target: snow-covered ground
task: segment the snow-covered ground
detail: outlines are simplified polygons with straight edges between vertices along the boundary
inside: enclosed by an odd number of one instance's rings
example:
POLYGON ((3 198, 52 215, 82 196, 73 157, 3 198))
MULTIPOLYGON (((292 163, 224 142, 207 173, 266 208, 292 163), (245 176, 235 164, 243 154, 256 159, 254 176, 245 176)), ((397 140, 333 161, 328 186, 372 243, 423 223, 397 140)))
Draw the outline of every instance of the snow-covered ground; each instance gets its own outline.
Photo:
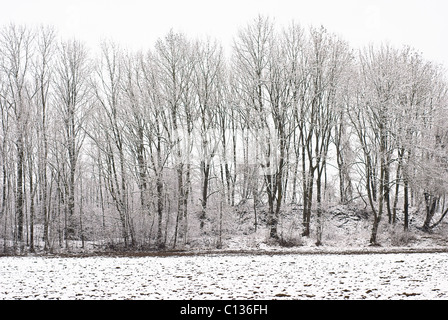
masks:
POLYGON ((86 257, 82 258, 8 257, 0 257, 0 299, 209 299, 448 299, 448 253, 395 253, 393 254, 356 254, 352 255, 322 254, 253 255, 245 254, 155 257, 86 257))

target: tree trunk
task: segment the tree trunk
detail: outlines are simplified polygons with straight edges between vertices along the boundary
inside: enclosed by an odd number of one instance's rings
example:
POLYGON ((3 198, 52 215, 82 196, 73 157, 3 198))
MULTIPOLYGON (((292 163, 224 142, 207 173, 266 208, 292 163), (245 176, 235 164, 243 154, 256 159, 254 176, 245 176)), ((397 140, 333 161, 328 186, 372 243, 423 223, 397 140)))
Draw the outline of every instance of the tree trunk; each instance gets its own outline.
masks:
POLYGON ((377 235, 379 224, 381 219, 379 216, 375 216, 374 219, 373 225, 371 233, 370 242, 370 244, 374 246, 378 245, 377 239, 377 235))
POLYGON ((395 191, 393 206, 393 210, 392 223, 395 224, 396 222, 399 193, 399 189, 400 185, 399 181, 403 179, 401 177, 401 173, 402 167, 404 150, 400 149, 398 153, 398 163, 396 172, 395 191))
POLYGON ((201 162, 201 170, 203 175, 202 188, 201 210, 200 217, 200 229, 203 230, 205 223, 207 206, 208 194, 208 188, 209 180, 210 166, 208 163, 207 165, 203 159, 201 162))
POLYGON ((321 179, 322 171, 318 171, 316 183, 317 187, 316 195, 317 207, 317 222, 316 220, 317 227, 316 234, 317 238, 316 245, 318 246, 322 245, 322 233, 323 229, 322 214, 322 201, 321 188, 322 190, 321 179))
POLYGON ((23 170, 24 154, 23 137, 20 132, 17 141, 17 149, 18 153, 17 158, 17 175, 16 180, 17 178, 16 195, 16 205, 17 227, 17 240, 21 248, 22 247, 23 237, 24 210, 23 187, 23 170))
POLYGON ((158 249, 162 249, 166 246, 165 245, 163 241, 162 229, 163 209, 163 182, 159 172, 157 179, 156 185, 157 193, 157 214, 158 218, 157 223, 158 221, 157 230, 157 245, 158 249))
POLYGON ((30 158, 29 171, 29 183, 30 203, 30 252, 33 253, 35 252, 34 239, 34 228, 35 212, 34 193, 33 172, 32 168, 31 159, 30 158))
POLYGON ((424 195, 425 203, 426 215, 424 223, 422 227, 420 228, 425 232, 429 232, 432 230, 431 229, 430 225, 433 217, 436 211, 437 201, 438 203, 438 197, 429 194, 429 193, 425 192, 424 195))
MULTIPOLYGON (((378 211, 374 211, 374 219, 371 236, 370 240, 370 244, 375 246, 379 245, 377 241, 377 235, 379 224, 381 220, 383 211, 384 202, 385 188, 386 171, 385 150, 385 137, 382 133, 380 139, 381 140, 380 145, 380 182, 378 196, 378 211)), ((381 127, 380 129, 381 133, 382 131, 381 127)))
POLYGON ((385 167, 385 173, 384 192, 384 200, 386 204, 386 208, 388 215, 388 223, 391 224, 392 222, 392 213, 390 203, 390 188, 389 184, 390 180, 390 172, 389 163, 391 162, 388 162, 385 167))
POLYGON ((309 174, 309 175, 313 175, 305 179, 304 185, 303 198, 303 222, 304 230, 302 234, 302 236, 310 237, 310 222, 311 218, 312 200, 313 196, 314 178, 314 174, 310 173, 309 174))
POLYGON ((409 228, 409 193, 408 182, 407 178, 405 178, 403 179, 404 183, 404 209, 403 207, 404 215, 404 231, 407 231, 409 228))

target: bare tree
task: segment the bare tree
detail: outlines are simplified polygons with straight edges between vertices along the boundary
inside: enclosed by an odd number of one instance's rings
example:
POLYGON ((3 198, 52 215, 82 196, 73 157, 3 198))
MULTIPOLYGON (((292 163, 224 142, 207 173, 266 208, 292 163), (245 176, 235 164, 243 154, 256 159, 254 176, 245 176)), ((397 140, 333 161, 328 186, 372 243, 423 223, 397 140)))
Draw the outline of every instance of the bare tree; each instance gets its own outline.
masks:
POLYGON ((159 79, 161 86, 162 107, 169 109, 171 126, 169 136, 171 143, 174 147, 172 154, 177 175, 177 216, 176 220, 180 227, 181 236, 186 242, 188 224, 187 219, 188 212, 187 207, 190 182, 190 156, 192 148, 192 135, 193 125, 191 91, 191 79, 194 67, 191 57, 191 45, 184 35, 171 30, 163 39, 159 39, 156 44, 155 57, 158 65, 159 75, 159 79))
MULTIPOLYGON (((322 190, 324 186, 322 184, 327 165, 327 156, 329 151, 330 143, 336 121, 339 90, 341 78, 350 60, 350 55, 347 43, 333 35, 328 34, 326 30, 321 28, 320 30, 311 29, 312 55, 311 59, 313 68, 312 75, 313 91, 311 105, 312 109, 310 126, 314 132, 314 154, 310 149, 310 145, 307 145, 307 152, 309 159, 311 171, 309 176, 313 176, 312 171, 314 167, 317 174, 316 178, 317 226, 317 245, 321 245, 323 223, 322 218, 323 210, 322 206, 323 194, 322 190)), ((306 198, 310 200, 311 196, 306 198)))
POLYGON ((42 217, 43 215, 44 231, 43 237, 44 243, 44 250, 48 250, 50 246, 49 233, 50 228, 49 209, 49 184, 47 171, 49 166, 48 159, 49 146, 48 139, 48 131, 50 127, 50 121, 49 117, 51 114, 49 110, 51 106, 50 96, 52 92, 52 77, 54 70, 53 60, 56 48, 56 31, 51 27, 39 27, 37 38, 37 48, 33 71, 35 81, 36 91, 34 102, 36 106, 36 115, 35 119, 37 134, 37 144, 38 148, 37 153, 37 166, 39 186, 39 204, 42 217))
POLYGON ((100 60, 96 68, 96 80, 93 86, 98 107, 94 128, 99 131, 94 139, 96 145, 103 157, 104 164, 103 168, 105 185, 113 200, 120 219, 121 233, 125 247, 136 245, 133 224, 130 213, 128 197, 129 197, 129 185, 130 175, 127 169, 129 165, 126 155, 129 143, 125 136, 127 131, 127 126, 132 124, 127 122, 125 103, 128 103, 123 94, 124 82, 127 74, 124 70, 123 59, 120 49, 115 43, 104 41, 101 45, 102 52, 100 60))
POLYGON ((35 34, 29 29, 24 26, 18 26, 12 24, 3 28, 0 35, 0 41, 2 61, 1 70, 5 82, 7 87, 3 97, 4 101, 11 109, 14 119, 14 139, 16 154, 16 161, 15 159, 16 168, 15 212, 17 219, 17 240, 21 249, 23 248, 24 232, 24 212, 25 204, 24 200, 25 188, 24 182, 25 158, 25 141, 26 129, 29 118, 30 103, 33 93, 29 79, 32 55, 32 47, 35 34))
POLYGON ((226 195, 225 197, 229 205, 234 206, 235 204, 235 190, 237 159, 237 151, 238 125, 238 118, 237 120, 238 111, 235 106, 236 94, 232 93, 230 74, 225 63, 221 67, 220 85, 218 89, 218 94, 219 96, 217 108, 217 125, 220 131, 221 151, 220 163, 221 169, 221 179, 223 183, 223 191, 226 195))
MULTIPOLYGON (((147 148, 147 162, 153 173, 155 184, 155 204, 157 216, 157 227, 156 244, 159 249, 166 248, 167 231, 165 228, 165 237, 163 237, 163 221, 164 213, 169 214, 168 210, 165 210, 164 205, 166 194, 165 187, 166 183, 164 175, 167 161, 172 149, 170 136, 169 109, 160 107, 164 105, 162 98, 160 85, 158 79, 159 71, 155 56, 149 51, 145 56, 139 55, 139 65, 142 71, 140 85, 142 104, 141 112, 144 120, 144 124, 142 128, 143 137, 147 148)), ((175 247, 177 242, 177 223, 176 226, 173 247, 175 247)))
POLYGON ((67 240, 76 237, 75 202, 75 187, 76 183, 75 179, 80 151, 85 138, 85 133, 84 126, 88 114, 90 93, 88 78, 91 70, 85 46, 77 40, 63 41, 59 47, 57 57, 55 90, 57 107, 63 123, 64 140, 63 144, 66 151, 67 177, 67 211, 65 236, 67 240))
POLYGON ((1 153, 2 178, 1 181, 2 185, 1 198, 1 206, 0 219, 3 219, 3 249, 5 253, 7 249, 7 242, 9 230, 7 227, 10 208, 12 204, 10 200, 11 196, 11 186, 13 177, 12 174, 13 168, 10 167, 14 162, 12 138, 11 135, 11 128, 13 120, 12 107, 8 100, 8 87, 7 83, 4 79, 4 74, 0 72, 0 78, 1 82, 0 87, 0 101, 1 123, 1 153))
POLYGON ((377 49, 370 47, 360 55, 360 78, 356 78, 361 87, 356 96, 355 107, 350 113, 351 121, 357 133, 359 143, 364 155, 364 175, 369 202, 374 218, 370 241, 371 245, 377 245, 377 232, 385 207, 389 201, 389 175, 394 146, 391 132, 396 94, 399 87, 399 76, 398 65, 399 52, 395 49, 388 45, 384 45, 377 49), (378 158, 378 170, 376 162, 374 158, 378 158), (356 104, 363 107, 356 107, 356 104))
POLYGON ((411 187, 423 195, 422 199, 424 203, 425 213, 424 221, 421 229, 426 232, 431 232, 434 227, 437 226, 446 214, 446 212, 442 212, 439 221, 433 224, 432 221, 439 209, 440 200, 446 195, 448 188, 446 181, 446 174, 448 169, 447 162, 446 148, 448 141, 448 132, 445 124, 447 119, 446 114, 446 107, 448 99, 448 89, 445 83, 438 67, 429 65, 419 79, 424 85, 421 92, 415 95, 422 99, 418 109, 421 115, 419 122, 416 149, 414 145, 414 156, 412 160, 415 173, 411 187))
POLYGON ((212 164, 213 159, 216 155, 221 136, 217 132, 217 126, 218 108, 221 97, 219 93, 220 87, 223 59, 222 50, 218 45, 216 41, 207 40, 206 42, 198 42, 196 45, 196 55, 197 61, 195 65, 193 81, 196 95, 197 107, 198 122, 197 129, 201 138, 199 149, 200 158, 201 184, 201 197, 200 230, 204 228, 207 211, 212 164))
MULTIPOLYGON (((276 228, 277 221, 274 215, 274 192, 272 184, 272 172, 276 170, 271 168, 271 160, 272 154, 270 137, 269 110, 269 98, 267 94, 266 87, 268 81, 268 69, 274 36, 274 25, 267 17, 259 16, 245 28, 239 30, 238 36, 235 40, 233 48, 234 60, 234 66, 240 99, 243 104, 241 110, 241 114, 246 123, 246 125, 254 139, 256 147, 253 163, 255 167, 253 172, 252 191, 254 199, 254 208, 257 204, 258 200, 258 167, 260 163, 263 168, 265 174, 263 175, 265 182, 268 182, 267 189, 270 207, 268 220, 271 227, 270 237, 274 238, 278 237, 276 228), (261 158, 259 158, 259 150, 261 154, 261 158), (263 150, 258 149, 261 146, 263 150)), ((248 152, 245 157, 248 159, 248 152)))

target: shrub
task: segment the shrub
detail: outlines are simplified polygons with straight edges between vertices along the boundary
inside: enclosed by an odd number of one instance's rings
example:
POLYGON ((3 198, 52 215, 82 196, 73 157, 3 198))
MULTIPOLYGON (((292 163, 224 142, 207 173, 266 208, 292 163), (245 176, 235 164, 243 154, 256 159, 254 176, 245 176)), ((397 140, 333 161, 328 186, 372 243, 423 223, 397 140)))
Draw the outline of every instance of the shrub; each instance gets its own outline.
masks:
POLYGON ((393 230, 391 233, 391 245, 394 246, 405 246, 409 245, 410 242, 416 239, 414 235, 408 231, 398 230, 393 230))
POLYGON ((297 236, 291 236, 285 237, 281 236, 278 241, 278 244, 282 247, 286 247, 286 248, 302 246, 303 245, 303 241, 301 237, 297 236))

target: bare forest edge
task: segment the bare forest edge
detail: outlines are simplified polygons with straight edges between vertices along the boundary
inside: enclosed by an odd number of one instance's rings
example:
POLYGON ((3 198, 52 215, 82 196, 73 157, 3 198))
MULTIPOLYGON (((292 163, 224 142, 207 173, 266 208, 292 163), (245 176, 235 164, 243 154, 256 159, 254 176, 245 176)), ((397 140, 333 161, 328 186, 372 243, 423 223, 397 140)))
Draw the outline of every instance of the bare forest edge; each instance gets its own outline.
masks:
POLYGON ((355 50, 344 39, 322 27, 303 27, 297 22, 279 27, 271 17, 259 16, 238 30, 231 48, 223 48, 218 39, 199 39, 171 30, 147 51, 131 51, 112 41, 103 41, 93 50, 77 39, 61 39, 52 26, 31 27, 12 24, 0 26, 0 256, 80 257, 85 256, 173 256, 229 254, 351 254, 448 252, 448 119, 448 85, 445 67, 428 60, 416 49, 408 47, 396 48, 386 43, 355 50))

